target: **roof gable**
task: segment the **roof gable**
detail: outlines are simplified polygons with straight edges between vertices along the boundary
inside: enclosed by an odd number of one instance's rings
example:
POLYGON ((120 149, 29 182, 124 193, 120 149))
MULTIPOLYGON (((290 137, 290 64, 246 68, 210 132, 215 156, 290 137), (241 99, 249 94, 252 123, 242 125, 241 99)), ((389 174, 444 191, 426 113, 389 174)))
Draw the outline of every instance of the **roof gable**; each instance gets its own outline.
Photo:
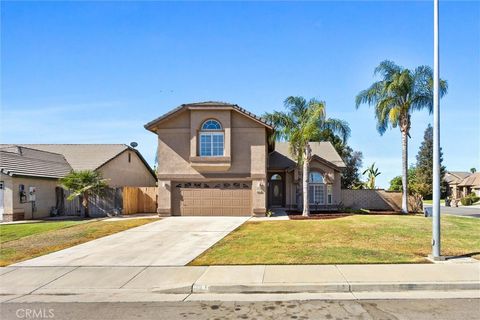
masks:
MULTIPOLYGON (((310 142, 310 146, 312 150, 312 155, 315 159, 320 161, 334 168, 341 169, 346 167, 343 161, 333 146, 330 142, 310 142)), ((269 167, 276 168, 287 168, 282 166, 288 163, 284 158, 287 158, 296 165, 296 160, 290 152, 290 147, 288 142, 275 142, 275 151, 270 154, 269 167), (278 154, 282 155, 284 159, 277 155, 278 154)))
POLYGON ((189 109, 202 109, 206 110, 211 109, 219 109, 223 110, 228 109, 235 111, 249 118, 266 127, 270 130, 273 130, 273 127, 263 119, 241 107, 235 104, 225 103, 226 102, 206 101, 208 102, 203 102, 183 104, 177 107, 157 118, 151 121, 143 126, 150 131, 155 132, 155 127, 179 113, 189 109))

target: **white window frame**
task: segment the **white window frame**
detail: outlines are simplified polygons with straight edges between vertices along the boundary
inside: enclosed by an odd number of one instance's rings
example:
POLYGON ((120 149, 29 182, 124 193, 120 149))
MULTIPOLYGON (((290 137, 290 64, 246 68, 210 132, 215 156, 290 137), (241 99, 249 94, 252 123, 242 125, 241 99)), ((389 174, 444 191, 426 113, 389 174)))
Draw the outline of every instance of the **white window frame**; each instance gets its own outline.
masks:
POLYGON ((200 157, 220 157, 224 156, 225 150, 225 140, 223 128, 221 124, 218 120, 212 119, 207 119, 202 123, 200 131, 198 137, 198 153, 200 157), (204 125, 209 121, 213 121, 217 123, 219 127, 218 129, 203 129, 204 125), (205 153, 206 150, 202 149, 203 144, 202 141, 202 137, 209 137, 209 142, 206 142, 206 145, 210 144, 209 149, 209 154, 205 153), (221 149, 221 153, 215 154, 214 149, 219 149, 218 145, 220 142, 214 141, 214 137, 221 137, 221 149))
POLYGON ((333 203, 333 185, 331 184, 327 184, 327 204, 329 204, 329 205, 333 203))
POLYGON ((311 176, 315 173, 319 174, 321 178, 321 182, 311 182, 309 181, 309 190, 308 188, 309 196, 309 204, 312 205, 317 205, 315 204, 324 205, 325 203, 325 187, 323 174, 319 172, 315 171, 309 173, 309 180, 310 180, 311 176), (317 195, 319 195, 319 199, 318 200, 317 195))
POLYGON ((316 205, 314 204, 324 205, 325 203, 325 191, 324 184, 319 184, 315 183, 313 184, 309 184, 309 194, 310 192, 312 187, 313 191, 309 196, 309 204, 316 205), (320 199, 317 199, 317 194, 321 194, 320 199))

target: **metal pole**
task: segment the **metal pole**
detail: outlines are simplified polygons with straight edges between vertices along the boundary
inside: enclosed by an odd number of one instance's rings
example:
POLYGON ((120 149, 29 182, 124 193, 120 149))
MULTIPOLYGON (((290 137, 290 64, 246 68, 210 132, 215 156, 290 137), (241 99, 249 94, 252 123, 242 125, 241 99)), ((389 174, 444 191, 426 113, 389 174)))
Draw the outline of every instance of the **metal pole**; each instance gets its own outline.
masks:
POLYGON ((433 259, 440 258, 440 251, 441 247, 440 238, 440 121, 439 98, 439 0, 434 0, 434 67, 433 90, 433 200, 432 237, 433 235, 432 244, 432 255, 433 259))

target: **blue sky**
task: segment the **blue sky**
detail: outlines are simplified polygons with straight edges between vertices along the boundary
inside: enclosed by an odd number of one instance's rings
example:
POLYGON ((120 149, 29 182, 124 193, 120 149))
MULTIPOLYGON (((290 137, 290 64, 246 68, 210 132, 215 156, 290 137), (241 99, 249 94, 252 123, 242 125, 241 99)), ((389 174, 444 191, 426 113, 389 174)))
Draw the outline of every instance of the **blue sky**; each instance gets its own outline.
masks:
MULTIPOLYGON (((433 1, 411 2, 226 2, 1 2, 1 143, 127 143, 137 140, 141 152, 153 164, 157 137, 143 128, 144 123, 185 102, 216 100, 236 103, 257 114, 283 108, 283 100, 292 94, 326 100, 328 116, 347 120, 353 132, 348 144, 364 153, 364 167, 375 161, 382 173, 378 178, 378 185, 388 187, 390 178, 401 173, 401 146, 399 129, 394 129, 381 136, 376 131, 372 108, 365 106, 355 110, 354 95, 374 82, 373 71, 380 61, 388 58, 408 68, 433 63, 433 1)), ((442 101, 442 144, 445 164, 449 170, 467 170, 480 164, 480 2, 441 1, 441 77, 449 81, 449 93, 442 101)), ((426 111, 413 114, 409 161, 413 164, 427 124, 433 119, 426 111)))

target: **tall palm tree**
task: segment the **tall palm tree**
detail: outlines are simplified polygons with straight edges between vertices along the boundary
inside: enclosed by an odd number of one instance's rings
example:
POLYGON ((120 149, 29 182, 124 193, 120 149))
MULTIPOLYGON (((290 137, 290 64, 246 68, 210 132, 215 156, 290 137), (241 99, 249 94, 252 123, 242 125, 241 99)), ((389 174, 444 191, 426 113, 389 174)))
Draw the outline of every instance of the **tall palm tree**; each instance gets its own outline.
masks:
MULTIPOLYGON (((402 137, 402 212, 408 213, 408 187, 407 183, 408 179, 408 141, 411 124, 411 113, 416 110, 427 109, 431 114, 433 110, 433 72, 431 68, 427 66, 419 66, 414 70, 410 70, 397 65, 393 61, 385 60, 379 64, 374 71, 374 75, 381 75, 381 80, 375 82, 368 88, 360 92, 356 98, 356 109, 362 104, 374 105, 378 131, 382 136, 389 127, 395 128, 399 127, 402 137)), ((446 81, 440 80, 440 92, 441 96, 446 94, 448 86, 446 81)))
POLYGON ((326 110, 325 102, 317 100, 313 98, 308 101, 304 98, 299 96, 290 96, 284 101, 284 105, 287 111, 283 112, 276 111, 272 113, 266 113, 263 117, 275 127, 275 131, 272 138, 276 140, 284 140, 289 141, 290 147, 290 151, 297 161, 297 163, 303 167, 302 173, 303 189, 303 215, 308 217, 309 213, 308 185, 309 173, 309 166, 312 156, 309 142, 318 139, 323 131, 329 130, 340 135, 345 142, 351 133, 347 123, 341 120, 336 119, 326 118, 326 110))
POLYGON ((380 172, 379 172, 378 168, 375 168, 375 163, 374 163, 369 167, 362 173, 363 175, 368 174, 368 180, 366 184, 366 188, 369 189, 375 189, 375 183, 376 177, 380 175, 382 173, 380 172))
POLYGON ((89 170, 83 170, 79 171, 72 171, 66 176, 60 179, 60 184, 63 188, 71 191, 72 192, 66 199, 70 201, 77 197, 81 197, 81 203, 84 209, 85 218, 89 218, 89 204, 90 196, 98 195, 102 195, 106 188, 108 187, 107 180, 102 178, 101 174, 95 171, 89 170))

